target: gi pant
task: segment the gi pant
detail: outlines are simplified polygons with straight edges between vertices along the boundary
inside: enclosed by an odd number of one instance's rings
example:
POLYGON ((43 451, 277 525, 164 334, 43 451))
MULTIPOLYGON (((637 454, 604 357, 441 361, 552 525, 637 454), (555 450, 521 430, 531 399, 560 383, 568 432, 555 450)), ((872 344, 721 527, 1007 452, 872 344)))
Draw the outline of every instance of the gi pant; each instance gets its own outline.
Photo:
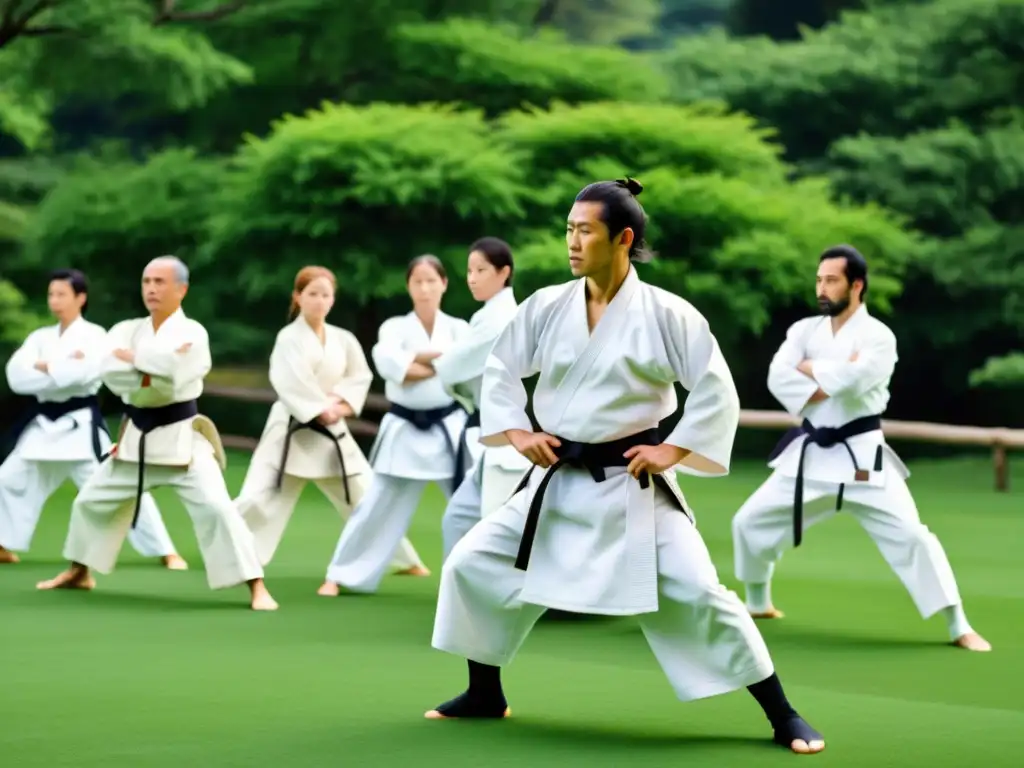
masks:
MULTIPOLYGON (((22 459, 15 450, 0 466, 0 545, 9 551, 21 552, 28 551, 45 504, 51 495, 69 478, 79 490, 83 487, 100 465, 96 460, 56 461, 38 461, 22 459)), ((176 550, 158 509, 151 495, 146 492, 141 500, 139 517, 137 527, 129 532, 128 541, 139 554, 145 557, 162 557, 176 554, 176 550)))
MULTIPOLYGON (((876 544, 881 554, 907 589, 922 617, 927 618, 947 607, 961 604, 961 599, 948 558, 936 536, 921 522, 916 505, 904 479, 891 468, 886 474, 886 484, 882 487, 851 483, 845 485, 842 512, 853 516, 876 544)), ((732 521, 736 578, 746 583, 765 584, 770 582, 776 563, 793 543, 793 503, 796 480, 775 471, 741 507, 732 521)), ((804 530, 836 514, 835 506, 838 484, 804 478, 804 530)))
MULTIPOLYGON (((657 490, 654 499, 659 606, 656 612, 638 615, 640 626, 655 656, 680 700, 688 701, 726 693, 761 681, 773 674, 773 664, 762 637, 738 596, 721 585, 705 544, 691 521, 665 493, 657 490)), ((518 494, 493 513, 485 517, 455 545, 443 567, 432 642, 434 648, 486 664, 502 667, 510 663, 546 607, 522 602, 520 597, 526 574, 514 567, 526 518, 524 494, 518 494)))
MULTIPOLYGON (((194 437, 192 464, 186 469, 147 465, 145 469, 145 489, 166 485, 173 488, 192 519, 210 588, 217 589, 235 586, 263 576, 253 536, 232 502, 212 446, 198 432, 194 437)), ((64 557, 103 574, 112 572, 119 552, 132 521, 138 476, 138 464, 107 458, 84 486, 74 502, 64 557)))
POLYGON ((443 556, 446 561, 454 545, 483 517, 499 507, 515 490, 525 471, 510 471, 494 466, 485 468, 481 459, 472 468, 451 498, 442 517, 443 556))

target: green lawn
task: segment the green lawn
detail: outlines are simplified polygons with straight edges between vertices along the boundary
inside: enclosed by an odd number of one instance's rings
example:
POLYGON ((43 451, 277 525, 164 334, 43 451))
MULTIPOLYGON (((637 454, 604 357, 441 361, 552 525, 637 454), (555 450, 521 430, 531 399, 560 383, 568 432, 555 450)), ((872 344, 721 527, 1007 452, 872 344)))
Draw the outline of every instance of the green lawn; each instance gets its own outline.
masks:
MULTIPOLYGON (((31 552, 21 565, 0 567, 0 764, 6 767, 245 768, 370 768, 599 766, 629 767, 783 765, 799 758, 766 744, 769 731, 754 701, 745 692, 685 705, 676 702, 633 620, 542 621, 504 678, 515 718, 487 724, 424 721, 422 711, 463 689, 464 662, 429 648, 437 579, 388 578, 378 596, 325 599, 314 595, 339 532, 337 519, 313 489, 308 490, 267 578, 283 609, 272 615, 244 610, 245 590, 207 591, 191 528, 180 505, 162 490, 157 495, 177 543, 195 570, 185 573, 166 572, 125 547, 120 568, 92 593, 36 593, 33 584, 57 571, 72 492, 66 487, 51 502, 31 552)), ((920 621, 906 593, 854 521, 842 517, 808 534, 803 548, 788 556, 776 579, 775 596, 787 619, 762 626, 792 701, 830 739, 828 751, 816 758, 822 766, 1018 766, 1024 764, 1024 585, 1021 552, 1024 524, 1021 493, 995 494, 985 460, 914 463, 911 482, 924 516, 949 553, 973 624, 996 645, 992 654, 971 654, 946 647, 942 620, 920 621)), ((688 480, 684 484, 725 583, 733 586, 729 521, 734 510, 765 475, 763 465, 743 465, 727 480, 688 480)), ((440 494, 433 488, 409 535, 435 571, 440 558, 440 494)), ((229 480, 233 492, 241 485, 245 456, 233 454, 229 480)), ((1024 488, 1024 464, 1018 462, 1013 487, 1024 488)))

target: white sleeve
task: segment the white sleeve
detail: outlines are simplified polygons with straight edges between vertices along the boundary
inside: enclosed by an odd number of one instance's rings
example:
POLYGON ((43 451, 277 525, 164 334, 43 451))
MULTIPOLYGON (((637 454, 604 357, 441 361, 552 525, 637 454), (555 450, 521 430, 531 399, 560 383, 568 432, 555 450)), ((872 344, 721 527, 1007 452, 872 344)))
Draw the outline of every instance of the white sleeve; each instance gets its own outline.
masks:
POLYGON ((522 303, 513 319, 498 336, 486 358, 483 373, 480 410, 481 416, 480 442, 491 447, 509 444, 503 432, 514 429, 533 431, 533 426, 527 414, 528 394, 522 381, 539 372, 536 353, 543 323, 545 305, 537 298, 542 294, 535 294, 522 303))
POLYGON ((163 339, 154 336, 141 340, 134 349, 135 360, 134 367, 139 372, 164 381, 155 383, 158 387, 161 383, 177 389, 188 386, 197 381, 201 383, 212 368, 212 362, 208 334, 203 326, 192 320, 188 325, 188 329, 180 333, 176 332, 163 339), (177 350, 187 343, 192 345, 184 353, 177 350))
POLYGON ((51 376, 58 387, 63 388, 74 386, 87 387, 97 382, 101 377, 101 364, 105 348, 107 334, 101 329, 97 327, 94 332, 91 328, 88 338, 84 338, 82 346, 74 351, 83 353, 81 358, 68 355, 48 363, 48 369, 51 376))
POLYGON ((272 388, 291 416, 301 423, 306 423, 314 419, 330 405, 329 397, 317 386, 315 373, 307 357, 303 355, 300 343, 285 333, 279 333, 270 356, 269 365, 269 378, 272 388))
POLYGON ((42 394, 54 387, 55 383, 51 376, 38 370, 33 366, 40 360, 39 353, 37 332, 32 332, 6 363, 6 377, 10 388, 15 394, 33 396, 42 394))
POLYGON ((815 360, 811 362, 811 369, 818 386, 831 397, 841 395, 853 397, 859 397, 874 387, 891 380, 897 360, 896 340, 894 335, 886 328, 873 333, 859 351, 856 361, 830 360, 815 360))
POLYGON ((119 323, 112 327, 105 337, 99 361, 100 376, 105 386, 118 396, 126 396, 141 388, 143 375, 132 365, 117 358, 112 354, 115 349, 131 349, 133 332, 139 322, 130 320, 119 323))
POLYGON ((774 356, 769 366, 767 385, 770 392, 786 411, 795 416, 799 416, 819 387, 818 383, 798 370, 797 366, 805 359, 804 337, 810 328, 803 320, 794 324, 788 329, 786 337, 774 356))
POLYGON ((346 361, 346 369, 343 377, 333 388, 333 393, 344 400, 352 409, 355 416, 359 416, 363 410, 373 379, 373 373, 370 368, 364 352, 356 337, 351 333, 345 330, 344 338, 346 361))
POLYGON ((688 392, 681 418, 664 442, 691 451, 678 467, 707 475, 726 475, 729 471, 734 440, 739 424, 740 406, 738 394, 729 368, 706 319, 690 306, 664 306, 665 314, 660 318, 670 364, 679 382, 688 392))
POLYGON ((488 357, 498 335, 506 324, 501 316, 494 316, 489 320, 483 312, 478 312, 471 320, 468 329, 455 345, 432 362, 438 378, 445 386, 451 388, 458 384, 475 379, 483 374, 488 357))
POLYGON ((371 357, 379 375, 387 381, 399 384, 404 382, 410 366, 416 357, 414 353, 404 348, 404 339, 402 333, 402 316, 385 321, 379 328, 377 343, 371 348, 371 357))

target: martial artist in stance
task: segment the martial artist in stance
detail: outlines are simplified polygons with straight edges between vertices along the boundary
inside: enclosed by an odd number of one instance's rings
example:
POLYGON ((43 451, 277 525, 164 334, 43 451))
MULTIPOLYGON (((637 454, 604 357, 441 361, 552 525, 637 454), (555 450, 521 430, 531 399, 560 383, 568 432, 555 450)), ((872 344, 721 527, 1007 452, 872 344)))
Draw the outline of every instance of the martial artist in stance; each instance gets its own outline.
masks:
POLYGON ((53 579, 38 583, 38 589, 70 588, 91 589, 96 585, 89 569, 110 574, 129 528, 137 523, 141 497, 150 487, 172 486, 191 517, 211 588, 218 589, 248 583, 253 610, 273 610, 278 607, 266 588, 252 535, 229 497, 222 472, 226 461, 218 432, 211 421, 198 413, 197 402, 212 364, 207 332, 201 324, 185 316, 180 306, 189 286, 188 268, 177 257, 167 256, 152 260, 142 274, 142 295, 150 316, 118 323, 108 333, 100 370, 104 383, 124 400, 126 415, 116 447, 81 489, 73 505, 64 554, 71 566, 53 579))
POLYGON ((923 618, 942 612, 955 645, 972 651, 988 651, 992 648, 969 624, 948 558, 936 536, 923 524, 906 483, 909 471, 884 439, 880 419, 890 399, 889 386, 897 361, 896 338, 887 326, 869 314, 864 298, 868 287, 868 264, 854 247, 842 245, 827 249, 820 256, 817 277, 817 296, 822 315, 801 320, 790 327, 769 368, 768 388, 789 413, 803 419, 801 426, 787 432, 771 455, 769 465, 774 471, 737 512, 733 521, 735 575, 745 584, 747 609, 757 618, 780 618, 783 614, 773 606, 769 588, 774 566, 788 547, 799 546, 805 530, 842 510, 854 515, 906 588, 923 618))
POLYGON ((425 255, 413 259, 406 272, 407 288, 413 303, 413 312, 386 320, 379 329, 378 340, 370 352, 379 375, 385 380, 385 395, 392 405, 382 420, 370 457, 374 473, 366 492, 344 528, 319 593, 325 596, 338 596, 340 586, 352 592, 375 592, 406 532, 428 482, 434 481, 450 497, 466 469, 457 463, 457 447, 468 414, 446 390, 429 363, 461 340, 468 332, 468 323, 441 312, 441 301, 448 284, 445 268, 435 256, 425 255))
MULTIPOLYGON (((278 333, 270 358, 269 380, 279 399, 272 407, 260 441, 252 457, 236 506, 253 532, 260 561, 264 566, 271 561, 305 484, 313 481, 345 520, 364 494, 372 472, 359 446, 346 428, 345 419, 360 415, 374 375, 354 334, 325 321, 335 301, 336 276, 325 267, 309 266, 300 270, 295 279, 289 315, 293 321, 278 333)), ((394 566, 401 571, 422 568, 422 562, 408 540, 403 540, 394 566)))
POLYGON ((704 317, 687 301, 640 281, 630 259, 644 259, 645 214, 635 197, 643 188, 634 179, 590 184, 579 193, 568 217, 567 242, 574 281, 543 289, 528 298, 495 344, 484 373, 480 431, 485 445, 510 443, 536 466, 524 479, 523 488, 500 508, 482 519, 453 549, 442 570, 432 646, 469 659, 469 687, 464 693, 426 713, 427 718, 500 718, 510 714, 499 677, 545 609, 612 615, 637 615, 649 644, 680 700, 689 701, 748 687, 766 714, 777 742, 797 752, 820 752, 825 742, 789 705, 763 640, 739 598, 722 585, 673 474, 674 468, 709 476, 727 474, 739 416, 739 403, 732 376, 704 317), (689 391, 681 419, 664 441, 659 438, 659 422, 677 410, 676 381, 689 391), (527 393, 521 380, 540 372, 532 402, 540 431, 534 432, 526 411, 527 393))
POLYGON ((518 307, 512 288, 514 263, 510 246, 498 238, 484 237, 470 245, 467 269, 467 284, 474 298, 485 305, 471 317, 468 336, 430 363, 438 377, 450 392, 471 411, 459 448, 473 459, 473 464, 448 504, 442 520, 444 555, 446 559, 454 544, 484 515, 500 506, 512 493, 524 473, 532 464, 511 446, 485 448, 479 441, 480 414, 480 391, 485 363, 496 338, 514 317, 518 307))
MULTIPOLYGON (((111 443, 99 406, 97 394, 101 386, 99 366, 106 330, 82 317, 88 303, 88 281, 79 270, 57 270, 50 275, 47 305, 58 323, 32 332, 9 360, 5 369, 8 383, 13 393, 36 398, 36 404, 25 411, 8 436, 15 447, 0 466, 0 563, 19 563, 17 552, 28 551, 46 500, 69 478, 80 489, 110 449, 111 443)), ((187 570, 187 563, 178 555, 153 498, 146 492, 141 501, 138 525, 127 537, 133 548, 145 557, 159 557, 169 570, 187 570)))

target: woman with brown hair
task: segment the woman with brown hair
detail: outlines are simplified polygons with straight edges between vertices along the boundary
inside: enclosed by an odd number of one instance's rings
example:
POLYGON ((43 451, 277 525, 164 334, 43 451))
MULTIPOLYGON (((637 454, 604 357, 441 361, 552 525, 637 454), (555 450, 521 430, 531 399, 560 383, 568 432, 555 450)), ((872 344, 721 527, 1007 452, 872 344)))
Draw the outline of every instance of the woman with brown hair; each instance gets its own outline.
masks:
MULTIPOLYGON (((351 332, 325 322, 334 303, 336 279, 332 271, 320 266, 308 266, 297 272, 290 311, 293 320, 278 333, 270 359, 270 382, 277 395, 236 503, 255 538, 261 564, 268 564, 276 550, 302 490, 308 482, 314 482, 345 520, 366 492, 372 471, 359 447, 346 427, 345 419, 358 416, 363 408, 373 376, 359 343, 351 332)), ((401 571, 415 575, 427 572, 409 541, 403 540, 392 565, 401 571)))

